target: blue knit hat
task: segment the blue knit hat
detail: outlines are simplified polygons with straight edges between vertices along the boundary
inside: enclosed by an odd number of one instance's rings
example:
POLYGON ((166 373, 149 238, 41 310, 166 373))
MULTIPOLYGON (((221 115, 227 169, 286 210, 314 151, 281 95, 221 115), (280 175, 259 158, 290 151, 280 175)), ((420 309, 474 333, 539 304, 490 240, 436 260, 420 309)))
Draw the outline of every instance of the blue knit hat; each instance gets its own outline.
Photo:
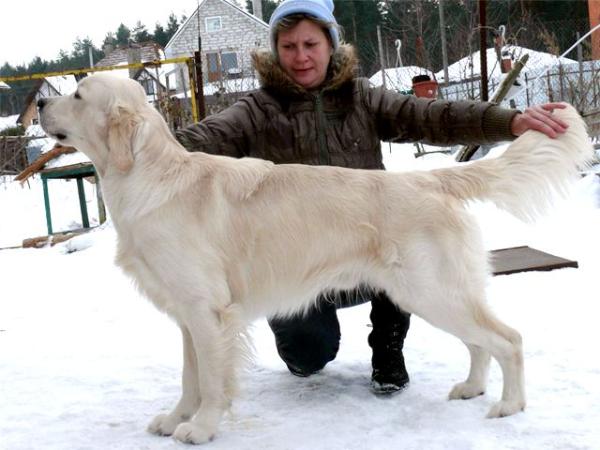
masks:
POLYGON ((333 13, 334 7, 333 0, 284 0, 275 10, 271 16, 269 23, 271 38, 271 48, 274 54, 277 54, 276 41, 276 29, 277 25, 283 18, 292 14, 304 13, 324 21, 328 23, 328 30, 330 34, 334 50, 338 49, 339 43, 339 38, 338 25, 333 13))

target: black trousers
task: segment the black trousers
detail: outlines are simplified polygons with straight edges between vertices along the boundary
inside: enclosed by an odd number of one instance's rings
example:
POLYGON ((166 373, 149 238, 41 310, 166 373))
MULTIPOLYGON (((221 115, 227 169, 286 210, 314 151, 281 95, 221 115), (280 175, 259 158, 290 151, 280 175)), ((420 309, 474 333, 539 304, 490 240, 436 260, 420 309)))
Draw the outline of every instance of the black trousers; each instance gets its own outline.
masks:
POLYGON ((320 296, 315 305, 304 314, 298 315, 283 319, 275 318, 269 320, 269 324, 274 334, 278 353, 285 363, 295 371, 300 371, 307 374, 315 372, 321 369, 330 361, 334 359, 338 351, 341 334, 336 311, 340 307, 352 306, 370 301, 372 306, 370 317, 373 327, 368 340, 373 350, 372 364, 375 369, 382 362, 379 355, 383 353, 376 350, 379 345, 384 345, 390 330, 401 331, 403 340, 410 326, 410 315, 400 310, 392 303, 384 292, 377 292, 362 288, 356 290, 320 296))

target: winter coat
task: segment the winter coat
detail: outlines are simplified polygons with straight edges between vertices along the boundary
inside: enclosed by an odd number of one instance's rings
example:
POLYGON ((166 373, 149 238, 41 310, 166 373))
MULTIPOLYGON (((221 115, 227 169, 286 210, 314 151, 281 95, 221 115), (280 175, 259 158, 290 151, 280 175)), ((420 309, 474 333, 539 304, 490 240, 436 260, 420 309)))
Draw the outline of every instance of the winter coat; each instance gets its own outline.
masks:
POLYGON ((404 142, 417 141, 438 145, 485 143, 513 139, 510 129, 510 122, 517 111, 504 109, 490 103, 465 101, 453 102, 420 98, 370 86, 368 79, 355 77, 357 61, 353 47, 342 44, 332 57, 326 80, 318 90, 308 91, 297 84, 285 73, 270 51, 264 50, 253 53, 253 62, 261 81, 261 89, 249 94, 224 111, 210 116, 198 123, 176 132, 177 139, 190 151, 199 151, 236 157, 250 156, 270 160, 276 163, 299 163, 315 165, 330 165, 366 169, 383 169, 380 141, 404 142))

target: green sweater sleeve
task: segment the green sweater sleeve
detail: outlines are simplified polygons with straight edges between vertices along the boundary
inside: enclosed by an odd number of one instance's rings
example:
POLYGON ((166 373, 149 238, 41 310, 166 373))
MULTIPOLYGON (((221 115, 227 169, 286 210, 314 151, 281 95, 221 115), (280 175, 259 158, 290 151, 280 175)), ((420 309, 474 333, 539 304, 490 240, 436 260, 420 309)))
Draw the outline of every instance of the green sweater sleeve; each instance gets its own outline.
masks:
POLYGON ((434 145, 482 144, 515 139, 510 130, 510 124, 513 118, 520 111, 503 108, 488 102, 435 100, 400 94, 394 91, 370 87, 365 79, 359 88, 363 90, 363 98, 368 109, 375 115, 379 135, 382 140, 398 142, 420 141, 434 145))
POLYGON ((176 131, 175 135, 178 141, 189 151, 200 151, 208 153, 234 157, 238 158, 248 156, 249 150, 255 143, 257 135, 264 124, 264 115, 260 109, 251 105, 254 100, 250 97, 245 97, 219 113, 211 115, 199 122, 176 131))

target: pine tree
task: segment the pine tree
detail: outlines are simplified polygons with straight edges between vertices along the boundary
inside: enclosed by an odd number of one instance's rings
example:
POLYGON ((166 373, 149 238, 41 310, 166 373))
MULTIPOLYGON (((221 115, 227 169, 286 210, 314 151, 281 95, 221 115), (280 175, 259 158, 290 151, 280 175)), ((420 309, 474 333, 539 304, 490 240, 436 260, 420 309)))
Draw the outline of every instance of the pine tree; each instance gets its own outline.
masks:
POLYGON ((179 24, 177 18, 175 14, 171 13, 168 19, 166 31, 167 39, 168 37, 167 41, 171 39, 171 38, 177 31, 179 27, 179 24))
POLYGON ((117 45, 123 46, 127 46, 129 43, 131 37, 131 33, 129 28, 127 27, 122 23, 121 23, 118 28, 116 34, 116 41, 117 45))
POLYGON ((153 35, 154 37, 154 41, 156 42, 164 48, 165 47, 169 40, 169 39, 165 30, 161 24, 157 23, 156 23, 153 35))
POLYGON ((111 32, 108 32, 105 36, 105 37, 102 44, 102 49, 106 46, 116 46, 116 37, 115 33, 111 32))
POLYGON ((377 0, 334 0, 335 9, 334 14, 343 31, 344 40, 354 45, 357 49, 360 62, 360 68, 363 75, 370 75, 378 66, 378 46, 376 30, 382 19, 377 0))
POLYGON ((146 28, 146 26, 139 21, 137 21, 131 33, 135 42, 140 43, 151 41, 153 38, 146 28))
MULTIPOLYGON (((264 22, 268 23, 272 14, 278 5, 282 0, 261 0, 262 12, 263 17, 261 18, 264 22)), ((253 8, 253 4, 252 0, 246 0, 246 10, 253 14, 254 14, 253 8)))

